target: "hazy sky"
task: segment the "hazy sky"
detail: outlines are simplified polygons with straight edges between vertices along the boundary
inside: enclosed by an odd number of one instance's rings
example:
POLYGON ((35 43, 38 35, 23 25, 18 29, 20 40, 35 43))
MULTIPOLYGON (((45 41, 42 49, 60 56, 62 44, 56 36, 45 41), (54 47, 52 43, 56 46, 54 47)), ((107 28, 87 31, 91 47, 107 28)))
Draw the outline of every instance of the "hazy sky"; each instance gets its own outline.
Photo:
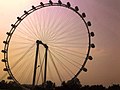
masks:
MULTIPOLYGON (((119 79, 120 73, 120 59, 119 61, 120 55, 120 47, 119 49, 120 43, 120 0, 61 0, 64 2, 70 1, 73 6, 78 5, 80 8, 80 12, 84 12, 88 15, 87 16, 86 20, 90 20, 92 23, 92 27, 90 27, 90 30, 95 32, 95 36, 92 41, 96 44, 96 48, 92 50, 92 52, 91 53, 94 58, 93 61, 89 61, 86 66, 88 68, 88 72, 86 73, 83 72, 79 77, 79 80, 80 78, 82 84, 97 84, 110 85, 114 83, 119 83, 120 85, 120 77, 119 79)), ((37 2, 39 5, 40 0, 35 0, 37 1, 29 0, 11 0, 13 1, 0 0, 0 50, 4 49, 3 48, 3 44, 2 43, 4 39, 5 41, 6 36, 5 32, 9 31, 11 26, 10 25, 16 21, 16 17, 21 15, 22 14, 24 10, 31 8, 32 5, 37 5, 37 2)), ((3 72, 2 70, 4 66, 4 64, 0 62, 0 78, 2 74, 3 76, 3 72)), ((0 59, 4 58, 3 57, 3 56, 0 52, 0 59)), ((47 2, 47 0, 41 0, 42 1, 47 2)), ((53 0, 55 1, 57 0, 53 0)))

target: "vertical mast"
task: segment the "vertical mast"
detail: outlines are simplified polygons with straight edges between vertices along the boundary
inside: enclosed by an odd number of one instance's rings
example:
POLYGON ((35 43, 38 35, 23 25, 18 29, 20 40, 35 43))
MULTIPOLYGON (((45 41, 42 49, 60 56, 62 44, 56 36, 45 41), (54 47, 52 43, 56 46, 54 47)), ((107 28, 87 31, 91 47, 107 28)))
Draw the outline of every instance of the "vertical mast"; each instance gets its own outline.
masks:
POLYGON ((35 61, 34 68, 33 81, 32 85, 33 85, 34 88, 35 84, 36 74, 37 64, 38 58, 39 46, 39 41, 37 39, 36 43, 37 45, 36 52, 35 61))

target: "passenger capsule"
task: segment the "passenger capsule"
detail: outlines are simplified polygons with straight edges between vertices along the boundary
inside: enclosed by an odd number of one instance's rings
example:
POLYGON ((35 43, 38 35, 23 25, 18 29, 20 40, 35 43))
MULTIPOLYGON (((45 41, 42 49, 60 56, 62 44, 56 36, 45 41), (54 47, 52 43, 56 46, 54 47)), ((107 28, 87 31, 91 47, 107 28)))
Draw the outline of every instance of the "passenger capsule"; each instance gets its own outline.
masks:
POLYGON ((71 6, 70 2, 67 2, 67 7, 69 8, 71 6))
POLYGON ((49 2, 52 6, 53 4, 54 3, 50 0, 49 1, 49 2))
POLYGON ((13 24, 10 25, 14 28, 17 27, 13 24))
POLYGON ((0 51, 3 53, 7 53, 7 51, 5 50, 0 51))
POLYGON ((91 26, 91 22, 89 20, 87 23, 88 26, 91 26))
POLYGON ((5 33, 9 36, 12 34, 9 32, 5 33))
POLYGON ((93 38, 95 36, 94 32, 91 32, 90 34, 93 38))
POLYGON ((58 0, 58 2, 61 6, 62 3, 61 0, 58 0))
POLYGON ((8 42, 7 41, 3 41, 4 44, 8 44, 8 42))
POLYGON ((24 13, 27 14, 29 13, 25 10, 24 13))
POLYGON ((88 59, 91 60, 94 58, 91 56, 89 56, 88 59))
POLYGON ((19 17, 17 17, 18 20, 23 20, 19 17))
POLYGON ((0 61, 5 62, 8 60, 3 59, 0 61))
POLYGON ((44 6, 43 2, 40 2, 41 6, 44 6))
POLYGON ((37 8, 35 6, 31 6, 33 7, 31 8, 35 10, 37 8))
POLYGON ((84 13, 82 13, 82 17, 85 18, 86 16, 86 14, 84 13))
POLYGON ((79 11, 79 9, 77 5, 75 8, 76 11, 79 11))
POLYGON ((82 69, 84 70, 82 71, 87 72, 87 69, 85 68, 82 69))
POLYGON ((93 44, 90 45, 92 46, 90 47, 95 48, 95 45, 93 44))
POLYGON ((8 77, 6 78, 10 80, 14 79, 10 76, 8 77))
POLYGON ((3 71, 8 71, 8 69, 6 68, 4 68, 3 71))

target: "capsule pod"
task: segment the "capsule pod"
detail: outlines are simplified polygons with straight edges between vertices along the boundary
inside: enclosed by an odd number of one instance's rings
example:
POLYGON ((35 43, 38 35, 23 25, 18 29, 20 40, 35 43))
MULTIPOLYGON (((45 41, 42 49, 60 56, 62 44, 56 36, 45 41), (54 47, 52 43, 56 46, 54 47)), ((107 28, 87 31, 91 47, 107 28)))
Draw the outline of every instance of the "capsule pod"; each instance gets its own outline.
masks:
POLYGON ((79 9, 77 5, 75 8, 76 11, 79 11, 79 9))
POLYGON ((86 14, 84 13, 82 13, 82 17, 85 18, 86 16, 86 14))
POLYGON ((40 2, 40 5, 43 6, 44 6, 43 2, 40 2))
POLYGON ((91 60, 94 58, 91 56, 89 56, 88 59, 91 60))
POLYGON ((7 41, 3 41, 4 44, 8 44, 8 42, 7 41))
POLYGON ((54 3, 50 0, 49 1, 49 2, 52 6, 53 4, 54 3))
POLYGON ((0 51, 3 53, 7 53, 7 51, 5 50, 0 51))
POLYGON ((4 62, 8 61, 5 59, 0 60, 3 62, 4 62))
POLYGON ((61 6, 62 3, 61 0, 58 0, 58 2, 61 6))
POLYGON ((17 17, 18 20, 23 20, 19 17, 17 17))
POLYGON ((6 68, 4 68, 3 71, 8 71, 8 69, 6 68))
POLYGON ((95 45, 93 44, 90 45, 92 46, 90 47, 95 48, 95 45))
POLYGON ((89 20, 87 23, 88 26, 91 26, 91 22, 89 20))
POLYGON ((87 72, 87 69, 85 68, 82 69, 84 70, 82 71, 87 72))
POLYGON ((25 10, 24 13, 27 14, 29 13, 25 10))
POLYGON ((67 2, 67 7, 69 8, 71 6, 70 2, 67 2))
POLYGON ((16 27, 15 24, 11 24, 11 25, 14 29, 16 27))
POLYGON ((9 36, 12 34, 9 32, 5 33, 9 36))
POLYGON ((90 34, 93 38, 95 36, 94 32, 91 32, 90 34))
POLYGON ((35 6, 31 6, 33 7, 31 8, 35 10, 37 8, 35 6))
POLYGON ((7 79, 11 80, 14 79, 10 76, 8 76, 7 79))

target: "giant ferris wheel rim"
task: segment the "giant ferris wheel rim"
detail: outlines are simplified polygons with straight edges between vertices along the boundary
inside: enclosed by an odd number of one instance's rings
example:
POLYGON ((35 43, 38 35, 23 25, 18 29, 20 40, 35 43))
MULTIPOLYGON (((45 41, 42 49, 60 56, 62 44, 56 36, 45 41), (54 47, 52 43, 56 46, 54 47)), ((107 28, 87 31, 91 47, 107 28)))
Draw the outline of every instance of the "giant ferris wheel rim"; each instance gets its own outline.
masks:
POLYGON ((8 37, 7 35, 6 43, 7 42, 6 44, 5 42, 4 51, 6 51, 4 54, 4 60, 6 60, 5 65, 8 70, 9 71, 7 71, 10 76, 10 78, 11 76, 13 80, 18 84, 20 84, 16 79, 12 73, 12 72, 9 65, 8 57, 8 53, 9 45, 12 35, 16 29, 17 27, 21 22, 23 20, 28 16, 35 11, 43 8, 55 6, 59 7, 63 7, 73 11, 78 15, 80 16, 80 19, 81 17, 87 29, 89 41, 88 49, 86 57, 84 62, 82 66, 78 71, 73 78, 76 78, 80 73, 83 69, 84 68, 89 56, 91 48, 91 34, 89 28, 89 26, 82 15, 77 11, 79 10, 76 10, 76 9, 72 7, 67 4, 60 3, 62 4, 58 3, 46 3, 44 4, 40 3, 40 5, 36 6, 32 6, 32 9, 28 10, 29 11, 24 11, 24 14, 22 16, 18 17, 17 16, 17 21, 13 24, 11 25, 12 27, 10 31, 8 32, 7 33, 8 37))

